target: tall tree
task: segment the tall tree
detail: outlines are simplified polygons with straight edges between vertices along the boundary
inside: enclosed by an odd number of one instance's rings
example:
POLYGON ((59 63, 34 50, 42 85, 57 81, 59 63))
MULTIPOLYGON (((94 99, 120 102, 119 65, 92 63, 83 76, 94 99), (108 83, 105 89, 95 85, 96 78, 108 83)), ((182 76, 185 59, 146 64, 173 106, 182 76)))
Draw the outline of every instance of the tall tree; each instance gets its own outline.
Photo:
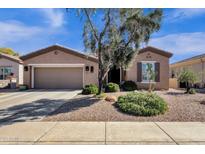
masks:
POLYGON ((11 49, 12 48, 0 48, 0 53, 8 54, 14 56, 18 56, 19 54, 11 49))
POLYGON ((84 20, 84 31, 83 33, 84 43, 86 50, 92 52, 98 57, 99 61, 99 70, 98 74, 99 88, 99 93, 101 93, 102 83, 106 76, 110 68, 114 65, 118 65, 121 67, 127 67, 131 60, 137 52, 137 50, 142 43, 147 43, 152 33, 159 30, 162 16, 162 9, 152 9, 144 11, 143 9, 85 9, 87 8, 78 10, 79 13, 84 20))

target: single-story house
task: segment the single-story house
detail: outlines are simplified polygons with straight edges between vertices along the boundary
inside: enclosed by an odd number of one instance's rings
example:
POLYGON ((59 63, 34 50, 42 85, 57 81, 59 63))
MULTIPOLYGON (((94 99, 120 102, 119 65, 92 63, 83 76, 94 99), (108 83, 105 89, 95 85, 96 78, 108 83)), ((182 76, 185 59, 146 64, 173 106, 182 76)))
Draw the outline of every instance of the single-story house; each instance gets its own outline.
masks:
MULTIPOLYGON (((205 54, 200 54, 202 55, 199 55, 186 59, 176 62, 170 65, 170 78, 175 78, 185 69, 191 70, 193 72, 197 75, 198 84, 197 82, 196 86, 200 88, 201 88, 205 87, 205 54)), ((178 88, 182 88, 186 85, 183 83, 178 83, 178 88)))
POLYGON ((95 57, 83 54, 72 49, 66 48, 58 45, 54 45, 49 47, 33 52, 21 57, 24 62, 24 84, 28 85, 31 88, 66 88, 73 89, 77 88, 81 88, 88 84, 98 84, 98 59, 95 57))
POLYGON ((9 54, 0 53, 0 87, 2 88, 7 87, 10 82, 7 77, 11 75, 16 78, 16 83, 18 87, 19 84, 23 84, 23 61, 19 58, 15 56, 7 55, 9 54))
MULTIPOLYGON (((68 48, 58 45, 54 45, 28 54, 21 57, 23 61, 24 67, 24 84, 28 85, 31 88, 67 88, 71 89, 76 88, 81 88, 88 84, 98 84, 98 59, 93 56, 84 54, 68 48)), ((126 70, 122 70, 115 68, 109 71, 107 78, 107 82, 114 82, 119 83, 123 80, 131 80, 136 82, 139 88, 148 88, 147 63, 151 64, 153 69, 156 73, 156 77, 154 83, 156 83, 156 89, 169 89, 169 59, 173 54, 153 47, 147 47, 142 49, 141 49, 132 62, 130 67, 126 70)))

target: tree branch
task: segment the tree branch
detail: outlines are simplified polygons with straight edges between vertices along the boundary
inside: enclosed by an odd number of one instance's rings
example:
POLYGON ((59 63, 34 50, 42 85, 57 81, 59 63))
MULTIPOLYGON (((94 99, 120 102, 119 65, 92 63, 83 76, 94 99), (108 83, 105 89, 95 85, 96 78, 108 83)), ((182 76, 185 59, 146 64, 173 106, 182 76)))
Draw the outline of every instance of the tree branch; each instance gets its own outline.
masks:
POLYGON ((107 68, 105 72, 104 72, 102 80, 103 79, 104 80, 106 76, 110 69, 111 63, 107 66, 107 68))
POLYGON ((99 40, 101 41, 101 40, 104 35, 106 31, 108 26, 109 26, 110 22, 110 9, 109 7, 107 14, 108 20, 107 18, 105 26, 103 30, 100 34, 99 40))
MULTIPOLYGON (((134 30, 134 31, 131 35, 129 39, 126 43, 124 47, 125 48, 127 48, 131 42, 137 29, 136 26, 134 30)), ((119 50, 121 48, 119 47, 116 49, 119 50)))
POLYGON ((87 11, 87 9, 83 9, 87 18, 88 21, 92 30, 96 40, 99 41, 99 39, 96 31, 92 23, 89 15, 87 11))

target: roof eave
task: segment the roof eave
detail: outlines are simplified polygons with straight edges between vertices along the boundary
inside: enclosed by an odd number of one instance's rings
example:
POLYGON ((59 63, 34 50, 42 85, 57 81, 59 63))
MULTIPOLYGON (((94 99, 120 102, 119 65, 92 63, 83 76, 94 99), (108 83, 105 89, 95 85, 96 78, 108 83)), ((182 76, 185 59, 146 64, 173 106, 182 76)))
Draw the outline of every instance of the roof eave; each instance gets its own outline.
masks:
POLYGON ((22 64, 23 62, 21 59, 17 60, 19 59, 15 59, 11 57, 1 54, 0 53, 0 57, 10 60, 17 63, 22 64))
POLYGON ((73 54, 82 58, 84 58, 91 61, 98 62, 98 59, 94 57, 92 57, 88 55, 83 54, 75 50, 61 46, 57 45, 52 45, 54 46, 49 46, 49 47, 38 50, 28 54, 20 57, 22 60, 26 60, 42 54, 46 53, 50 51, 50 49, 52 50, 56 50, 58 49, 66 52, 66 51, 70 53, 71 54, 73 54))
POLYGON ((148 46, 139 50, 139 54, 142 53, 149 51, 159 54, 166 57, 170 58, 174 55, 170 52, 166 51, 150 46, 148 46))

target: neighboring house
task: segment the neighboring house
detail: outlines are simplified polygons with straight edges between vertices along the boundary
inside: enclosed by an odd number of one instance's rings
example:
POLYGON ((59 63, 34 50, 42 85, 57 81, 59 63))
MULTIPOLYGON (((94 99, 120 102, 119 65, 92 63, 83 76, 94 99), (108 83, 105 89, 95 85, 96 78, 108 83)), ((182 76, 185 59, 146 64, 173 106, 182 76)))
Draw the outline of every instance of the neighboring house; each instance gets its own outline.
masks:
MULTIPOLYGON (((49 47, 33 52, 21 57, 24 63, 24 84, 28 85, 31 88, 71 88, 69 89, 77 88, 81 88, 88 84, 98 84, 98 59, 95 57, 83 54, 71 49, 58 45, 54 45, 49 47)), ((148 63, 152 64, 153 69, 156 73, 156 80, 151 82, 156 83, 156 89, 169 89, 169 59, 172 55, 171 53, 158 49, 151 47, 147 47, 140 50, 138 55, 134 58, 131 65, 127 70, 113 69, 109 72, 107 78, 107 82, 114 82, 119 83, 123 80, 131 80, 136 82, 139 88, 148 88, 148 82, 146 70, 147 64, 148 63)))
POLYGON ((8 79, 8 75, 9 76, 13 75, 16 79, 17 87, 19 84, 23 84, 23 67, 22 63, 23 63, 18 57, 9 55, 8 54, 0 53, 0 88, 2 88, 7 87, 10 82, 8 79))
MULTIPOLYGON (((177 62, 170 65, 170 77, 172 78, 176 78, 180 73, 182 71, 185 69, 188 69, 194 72, 197 76, 198 83, 195 85, 200 88, 201 88, 205 87, 205 54, 200 55, 196 56, 177 62)), ((183 83, 179 83, 178 86, 182 88, 185 86, 183 83)))

